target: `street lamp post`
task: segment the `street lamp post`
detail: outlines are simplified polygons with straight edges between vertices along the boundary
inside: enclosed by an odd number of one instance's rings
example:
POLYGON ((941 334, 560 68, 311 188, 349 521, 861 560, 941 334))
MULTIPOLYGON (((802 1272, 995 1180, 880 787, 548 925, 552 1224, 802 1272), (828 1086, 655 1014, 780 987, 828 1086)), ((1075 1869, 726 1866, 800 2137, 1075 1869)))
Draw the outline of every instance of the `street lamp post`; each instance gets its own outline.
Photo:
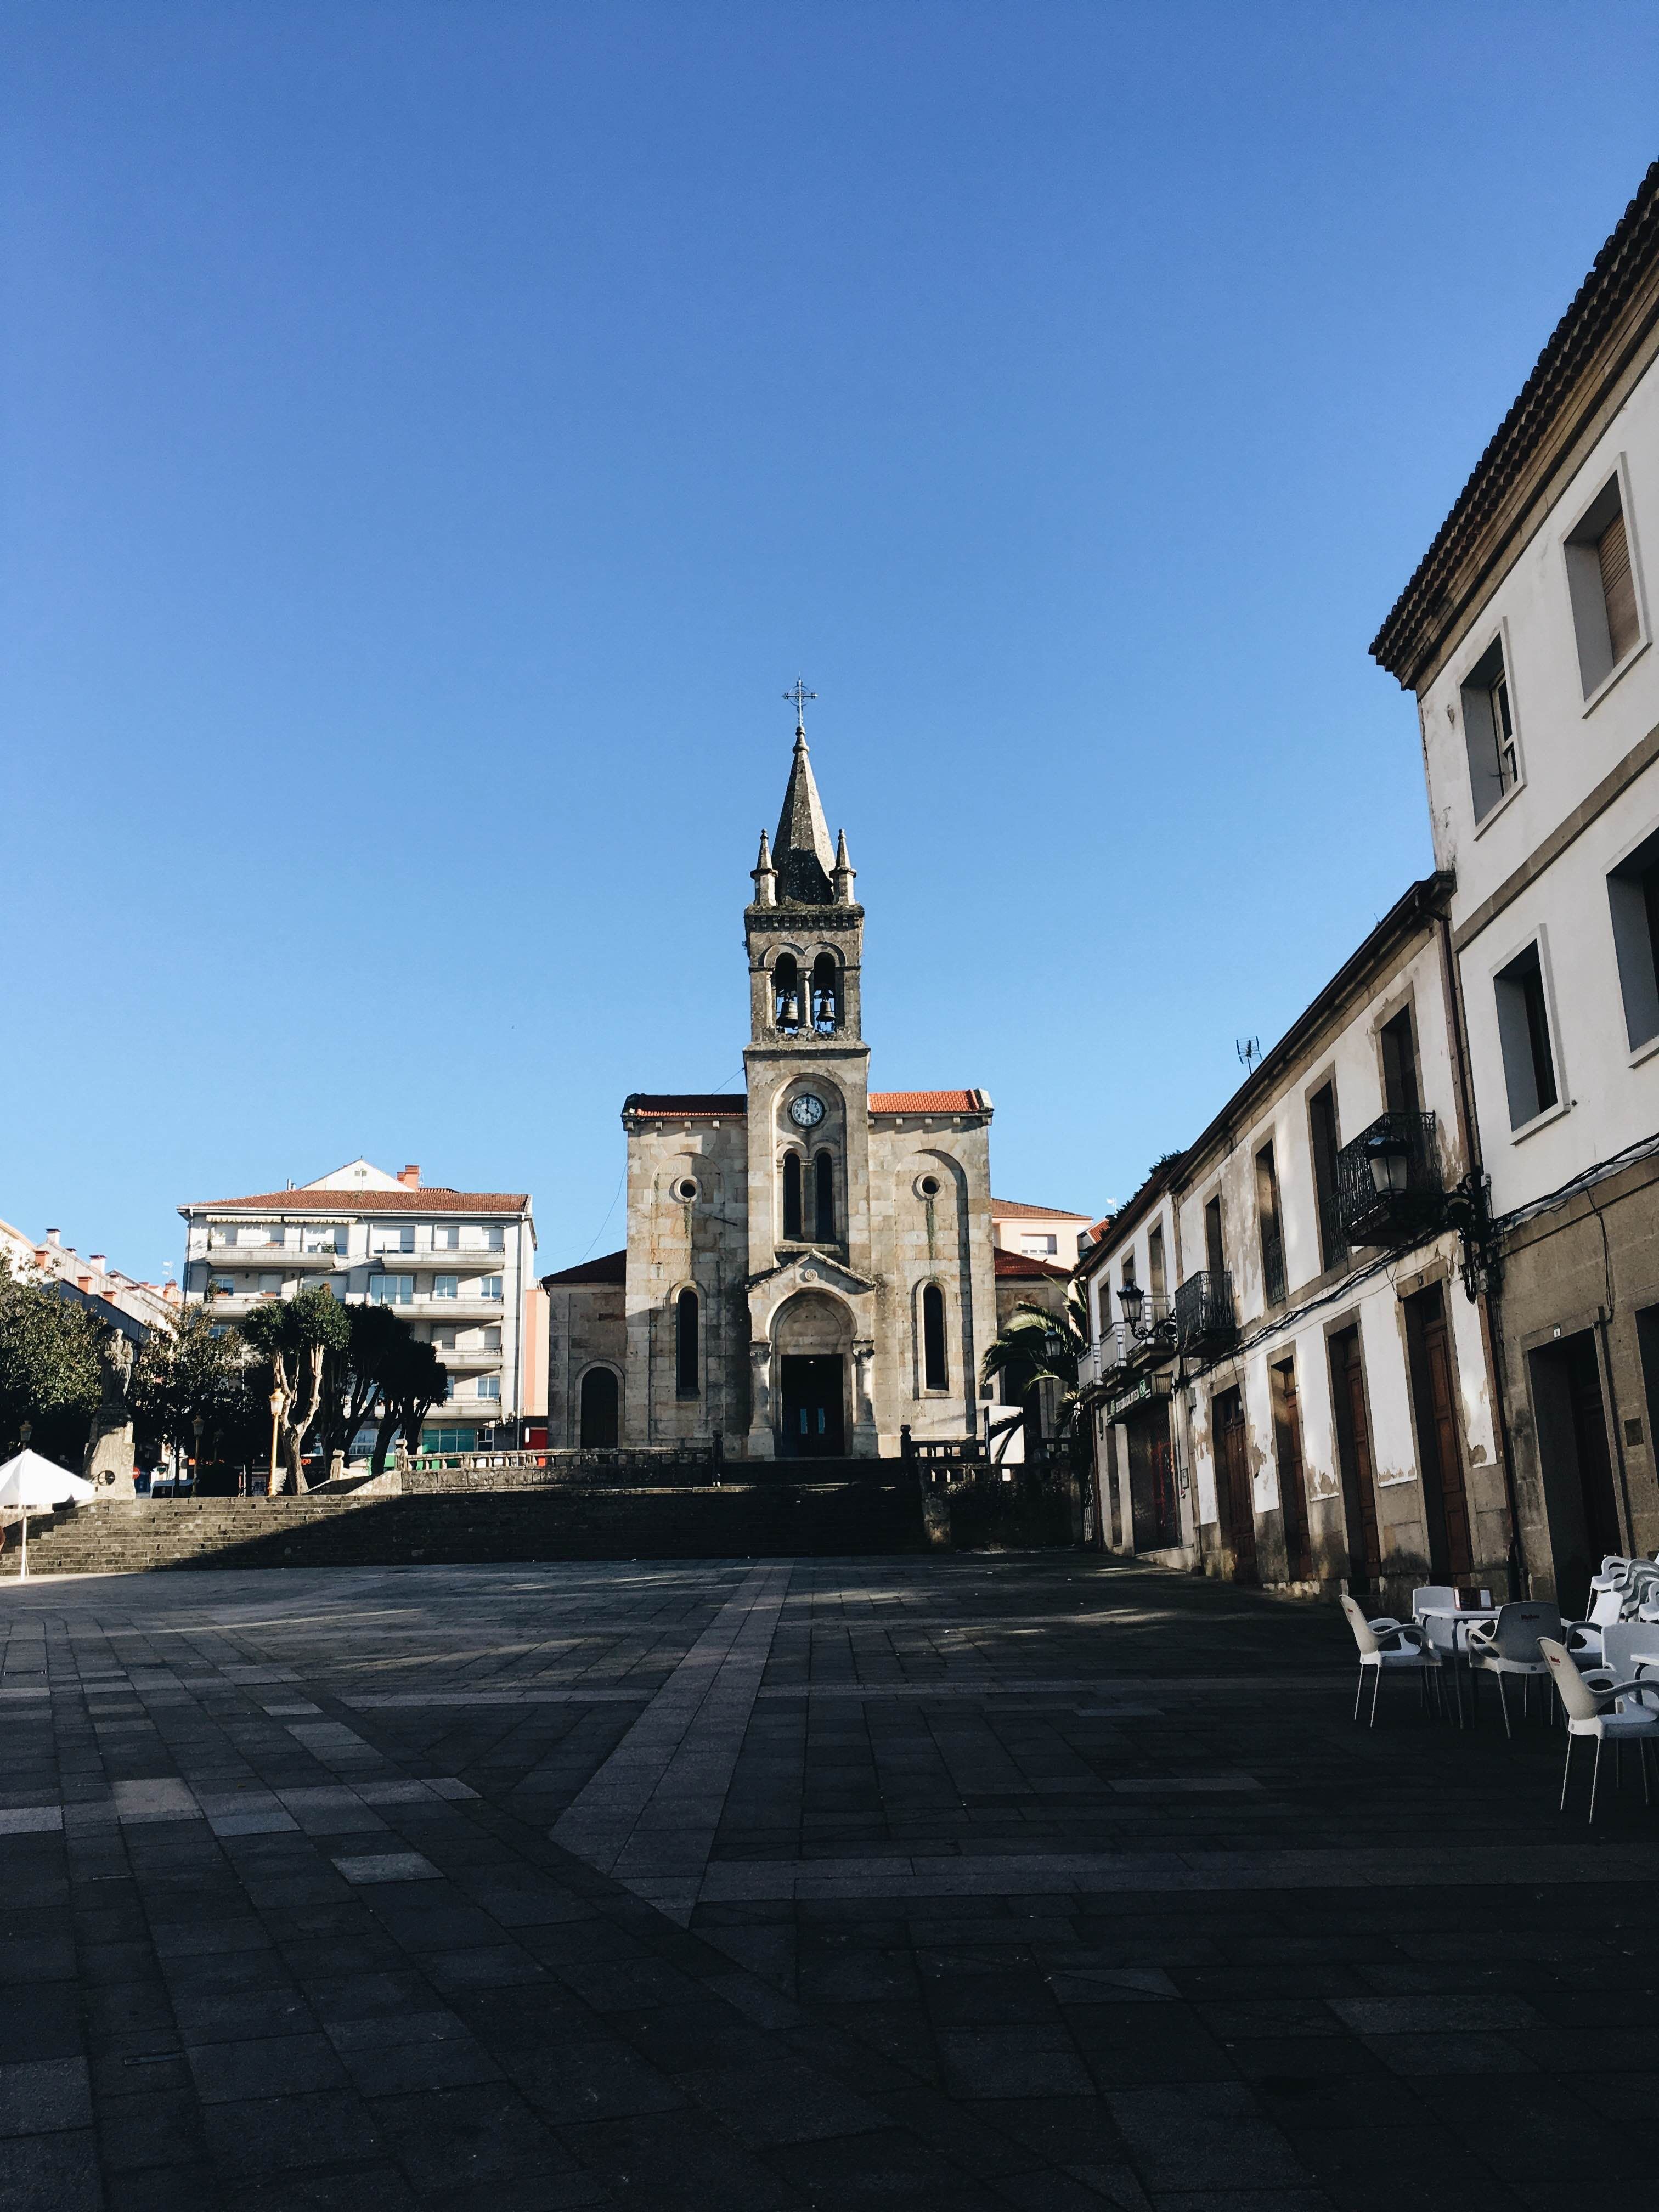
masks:
POLYGON ((195 1453, 193 1463, 193 1492, 199 1496, 202 1468, 202 1443, 205 1423, 203 1416, 198 1413, 193 1419, 191 1423, 195 1444, 195 1453))

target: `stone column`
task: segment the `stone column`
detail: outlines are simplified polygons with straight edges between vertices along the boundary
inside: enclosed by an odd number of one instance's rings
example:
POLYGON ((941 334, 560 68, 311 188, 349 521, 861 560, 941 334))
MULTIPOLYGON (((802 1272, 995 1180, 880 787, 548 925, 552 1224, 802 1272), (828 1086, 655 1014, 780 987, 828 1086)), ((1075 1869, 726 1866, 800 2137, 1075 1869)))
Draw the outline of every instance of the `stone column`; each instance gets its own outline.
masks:
POLYGON ((771 1459, 776 1455, 773 1422, 771 1371, 772 1347, 769 1340, 752 1340, 750 1346, 751 1418, 748 1447, 750 1458, 771 1459))
POLYGON ((854 1424, 853 1446, 854 1456, 877 1456, 879 1451, 873 1401, 873 1366, 876 1347, 872 1340, 855 1340, 853 1349, 854 1384, 854 1424))

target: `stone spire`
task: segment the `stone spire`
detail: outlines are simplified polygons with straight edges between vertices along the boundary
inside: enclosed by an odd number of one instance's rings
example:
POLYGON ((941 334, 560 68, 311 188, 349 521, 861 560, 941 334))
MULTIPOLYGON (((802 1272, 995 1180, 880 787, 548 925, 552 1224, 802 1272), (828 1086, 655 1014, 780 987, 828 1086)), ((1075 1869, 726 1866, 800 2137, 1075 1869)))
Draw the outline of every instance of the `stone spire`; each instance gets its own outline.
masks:
POLYGON ((834 864, 827 824, 812 774, 803 724, 798 722, 791 769, 774 846, 780 899, 787 903, 829 904, 836 901, 830 877, 834 864))
POLYGON ((773 863, 766 832, 762 829, 757 861, 751 873, 755 886, 755 905, 764 907, 775 906, 777 892, 777 872, 773 863))
POLYGON ((833 874, 835 896, 837 903, 848 904, 853 902, 854 893, 853 887, 856 872, 850 863, 844 829, 839 832, 833 874))

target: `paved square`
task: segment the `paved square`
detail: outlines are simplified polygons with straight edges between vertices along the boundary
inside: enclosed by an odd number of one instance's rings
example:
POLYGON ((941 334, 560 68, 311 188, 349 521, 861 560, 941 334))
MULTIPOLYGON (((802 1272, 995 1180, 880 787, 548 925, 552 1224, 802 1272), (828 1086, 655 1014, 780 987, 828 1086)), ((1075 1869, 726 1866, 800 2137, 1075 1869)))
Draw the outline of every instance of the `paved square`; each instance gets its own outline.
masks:
POLYGON ((1157 2212, 1655 2205, 1651 2112, 1659 2108, 1659 1823, 1632 1773, 1592 1830, 1557 1811, 1561 1737, 1535 1717, 1506 1742, 1494 1706, 1466 1734, 1422 1717, 1413 1689, 1389 1683, 1376 1734, 1352 1725, 1352 1645, 1331 1610, 1067 1554, 228 1573, 52 1579, 0 1591, 0 2173, 12 2209, 343 2206, 746 2208, 1157 2208, 1157 2212))

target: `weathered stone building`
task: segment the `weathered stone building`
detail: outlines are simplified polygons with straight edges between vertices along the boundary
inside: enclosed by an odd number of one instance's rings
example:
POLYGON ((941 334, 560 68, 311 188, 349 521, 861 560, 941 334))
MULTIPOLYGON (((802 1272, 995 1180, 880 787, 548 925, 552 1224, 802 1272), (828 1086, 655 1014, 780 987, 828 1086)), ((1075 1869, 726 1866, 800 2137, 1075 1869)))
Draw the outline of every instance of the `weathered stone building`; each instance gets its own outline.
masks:
POLYGON ((860 996, 864 924, 844 835, 832 846, 800 726, 775 840, 762 839, 745 918, 750 1028, 742 1095, 631 1095, 623 1109, 628 1149, 626 1250, 544 1278, 550 1298, 549 1444, 652 1448, 707 1445, 718 1432, 728 1457, 884 1455, 897 1451, 903 1425, 919 1438, 961 1438, 981 1431, 979 1365, 997 1328, 988 1156, 991 1099, 975 1088, 872 1094, 860 996))
POLYGON ((1493 1310, 1502 1419, 1512 1455, 1522 1565, 1534 1594, 1581 1606, 1601 1557, 1659 1546, 1659 669, 1644 564, 1659 544, 1659 163, 1654 164, 1372 646, 1376 659, 1417 696, 1437 866, 1456 878, 1449 909, 1453 975, 1462 1009, 1480 1151, 1504 1259, 1493 1310))

